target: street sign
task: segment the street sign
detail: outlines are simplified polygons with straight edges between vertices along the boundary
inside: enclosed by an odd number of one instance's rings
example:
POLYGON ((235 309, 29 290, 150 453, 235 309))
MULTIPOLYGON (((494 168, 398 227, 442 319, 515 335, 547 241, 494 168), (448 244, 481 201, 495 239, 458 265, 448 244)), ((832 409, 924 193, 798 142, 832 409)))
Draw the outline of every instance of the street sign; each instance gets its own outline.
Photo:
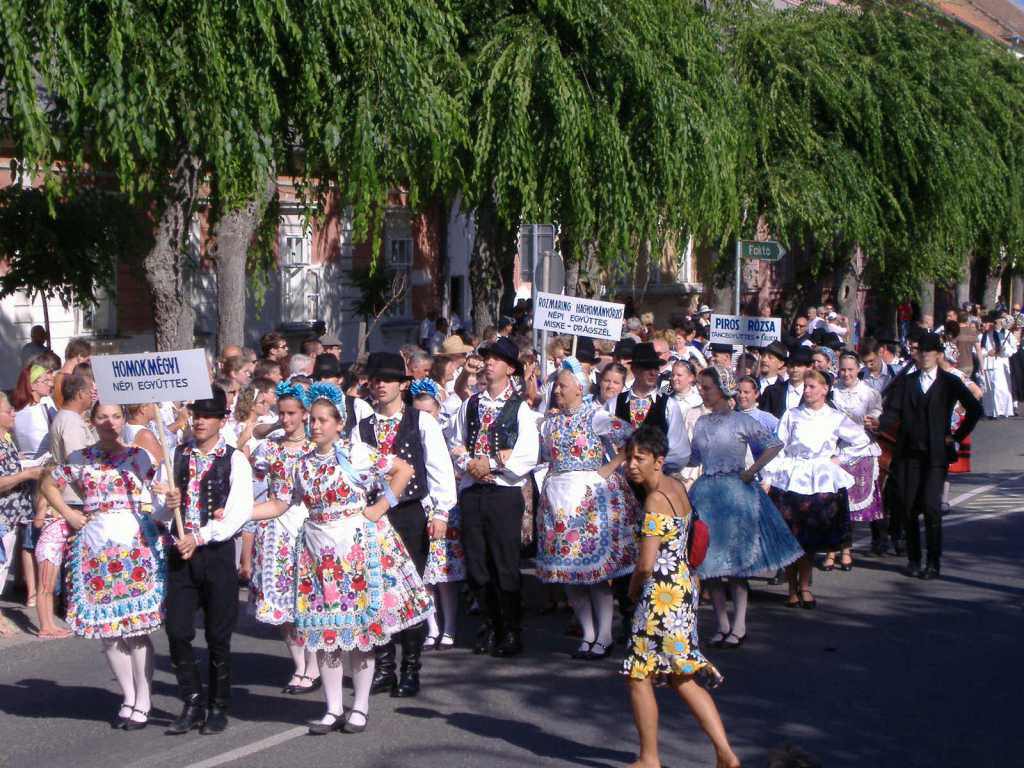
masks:
POLYGON ((755 259, 769 261, 778 261, 787 253, 780 243, 773 241, 758 241, 740 240, 740 256, 744 259, 755 259))
POLYGON ((560 254, 556 251, 547 250, 538 255, 537 262, 535 267, 533 287, 534 291, 555 294, 563 294, 565 284, 565 274, 564 265, 560 254))
POLYGON ((709 342, 736 345, 744 347, 761 347, 766 346, 773 341, 779 341, 781 337, 781 319, 717 314, 712 314, 710 319, 709 336, 709 342))

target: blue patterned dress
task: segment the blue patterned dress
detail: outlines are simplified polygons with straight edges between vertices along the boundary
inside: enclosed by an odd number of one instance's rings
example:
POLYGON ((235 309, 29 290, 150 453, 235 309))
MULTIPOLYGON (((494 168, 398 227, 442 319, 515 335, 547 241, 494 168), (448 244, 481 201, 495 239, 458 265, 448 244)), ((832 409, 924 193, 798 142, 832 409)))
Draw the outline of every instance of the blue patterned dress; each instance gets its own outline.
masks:
POLYGON ((723 410, 702 415, 696 422, 691 440, 691 463, 702 463, 702 473, 689 491, 690 500, 699 517, 709 528, 709 542, 706 557, 696 570, 701 578, 737 577, 744 578, 775 570, 798 559, 803 551, 777 509, 757 482, 745 483, 739 478, 739 472, 744 469, 747 447, 757 456, 768 449, 782 444, 777 436, 748 415, 730 410, 723 410))
POLYGON ((349 650, 368 651, 387 642, 392 634, 423 622, 435 608, 401 540, 385 516, 374 523, 362 513, 367 505, 367 493, 384 482, 393 458, 359 444, 324 455, 312 451, 295 464, 290 474, 280 460, 272 466, 271 494, 276 499, 291 504, 302 501, 309 513, 297 537, 294 616, 299 643, 312 650, 349 650), (350 466, 345 469, 338 461, 339 454, 350 466))
POLYGON ((537 561, 537 574, 542 581, 571 584, 593 584, 631 572, 638 557, 634 529, 639 517, 639 507, 634 496, 619 473, 613 473, 606 481, 597 471, 605 462, 606 451, 614 452, 613 446, 620 444, 634 431, 629 424, 612 416, 597 404, 586 402, 577 407, 547 417, 541 428, 541 460, 549 462, 549 471, 545 479, 541 496, 537 561))

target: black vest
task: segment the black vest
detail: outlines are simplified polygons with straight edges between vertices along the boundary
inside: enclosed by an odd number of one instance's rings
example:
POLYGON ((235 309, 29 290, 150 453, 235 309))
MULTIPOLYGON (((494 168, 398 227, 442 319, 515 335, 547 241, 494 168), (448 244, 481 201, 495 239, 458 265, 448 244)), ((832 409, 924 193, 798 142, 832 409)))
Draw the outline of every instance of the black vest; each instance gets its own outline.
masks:
POLYGON ((930 448, 930 407, 932 398, 938 388, 935 381, 926 393, 922 392, 919 383, 919 379, 905 381, 909 389, 907 393, 909 408, 903 417, 906 421, 906 425, 901 424, 901 432, 909 437, 903 444, 906 450, 917 452, 927 452, 930 448))
MULTIPOLYGON (((403 492, 397 499, 398 503, 421 500, 428 495, 428 486, 422 442, 420 438, 419 425, 420 411, 410 406, 406 406, 395 436, 393 447, 393 454, 412 466, 414 474, 403 492)), ((373 417, 366 417, 359 422, 359 432, 361 440, 369 446, 378 447, 373 417)))
POLYGON ((352 430, 356 423, 356 418, 354 406, 355 396, 346 394, 344 397, 345 407, 345 421, 342 429, 341 436, 347 439, 350 435, 352 430))
MULTIPOLYGON (((647 426, 655 426, 667 433, 667 422, 666 407, 668 399, 665 395, 657 394, 642 424, 647 426)), ((616 417, 636 427, 642 426, 640 424, 633 424, 629 409, 629 394, 627 390, 618 395, 615 412, 616 417)))
MULTIPOLYGON (((496 451, 513 448, 518 437, 518 418, 519 406, 523 401, 518 395, 512 394, 503 406, 490 430, 491 437, 490 444, 492 457, 496 457, 496 451)), ((464 445, 468 451, 473 452, 480 429, 479 402, 479 394, 474 394, 469 399, 466 416, 467 422, 467 431, 464 445)))
MULTIPOLYGON (((235 449, 229 446, 222 456, 215 457, 200 481, 200 497, 198 501, 201 525, 208 524, 210 512, 225 506, 230 490, 231 456, 235 449)), ((178 446, 175 451, 174 462, 175 483, 181 491, 181 511, 183 518, 187 516, 186 512, 189 502, 188 452, 185 451, 183 446, 178 446)))

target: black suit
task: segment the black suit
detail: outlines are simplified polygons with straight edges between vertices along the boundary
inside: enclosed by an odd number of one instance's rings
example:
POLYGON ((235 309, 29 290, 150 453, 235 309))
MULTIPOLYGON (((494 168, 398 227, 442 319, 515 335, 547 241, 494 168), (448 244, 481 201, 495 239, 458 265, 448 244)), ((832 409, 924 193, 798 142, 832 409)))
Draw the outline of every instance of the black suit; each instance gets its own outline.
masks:
POLYGON ((941 555, 940 502, 949 464, 955 459, 954 441, 962 441, 971 433, 982 413, 982 408, 976 399, 955 375, 936 369, 934 381, 926 394, 921 391, 921 371, 915 371, 900 378, 886 392, 885 409, 880 420, 880 428, 884 430, 898 422, 899 426, 894 458, 894 472, 902 502, 908 561, 915 566, 921 563, 921 546, 917 514, 924 513, 928 565, 938 568, 941 555), (967 413, 954 435, 950 433, 952 411, 958 401, 967 413))
POLYGON ((786 410, 786 395, 788 382, 779 377, 774 383, 765 388, 758 398, 758 408, 763 411, 770 413, 776 417, 781 419, 786 410))

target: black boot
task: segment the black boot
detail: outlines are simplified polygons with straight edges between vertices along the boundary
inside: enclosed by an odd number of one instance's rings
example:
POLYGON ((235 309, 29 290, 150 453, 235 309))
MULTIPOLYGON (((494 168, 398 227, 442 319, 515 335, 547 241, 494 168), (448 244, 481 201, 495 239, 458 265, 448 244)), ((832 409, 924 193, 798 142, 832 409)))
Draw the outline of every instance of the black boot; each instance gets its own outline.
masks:
POLYGON ((395 637, 392 637, 387 644, 375 648, 375 668, 371 688, 371 694, 376 694, 394 691, 397 686, 395 637))
POLYGON ((174 665, 174 670, 178 681, 180 694, 184 702, 184 707, 179 717, 170 724, 164 733, 171 735, 183 734, 195 728, 201 727, 205 720, 205 715, 202 698, 202 688, 197 666, 194 661, 174 665))
POLYGON ((501 637, 502 631, 501 616, 498 592, 496 586, 489 582, 474 592, 475 599, 485 620, 478 632, 476 642, 473 649, 473 653, 478 655, 492 653, 501 637))
POLYGON ((210 676, 210 705, 206 720, 201 730, 202 734, 207 735, 223 733, 228 724, 227 709, 230 696, 230 662, 226 659, 219 662, 211 662, 209 666, 210 676))
POLYGON ((521 639, 521 596, 519 591, 503 591, 501 593, 501 610, 504 632, 498 636, 498 644, 492 652, 494 656, 504 657, 517 655, 523 651, 523 645, 521 639))
POLYGON ((397 686, 391 693, 392 697, 403 698, 416 696, 420 690, 419 671, 421 667, 422 625, 417 626, 403 631, 399 635, 402 647, 401 676, 397 686))

